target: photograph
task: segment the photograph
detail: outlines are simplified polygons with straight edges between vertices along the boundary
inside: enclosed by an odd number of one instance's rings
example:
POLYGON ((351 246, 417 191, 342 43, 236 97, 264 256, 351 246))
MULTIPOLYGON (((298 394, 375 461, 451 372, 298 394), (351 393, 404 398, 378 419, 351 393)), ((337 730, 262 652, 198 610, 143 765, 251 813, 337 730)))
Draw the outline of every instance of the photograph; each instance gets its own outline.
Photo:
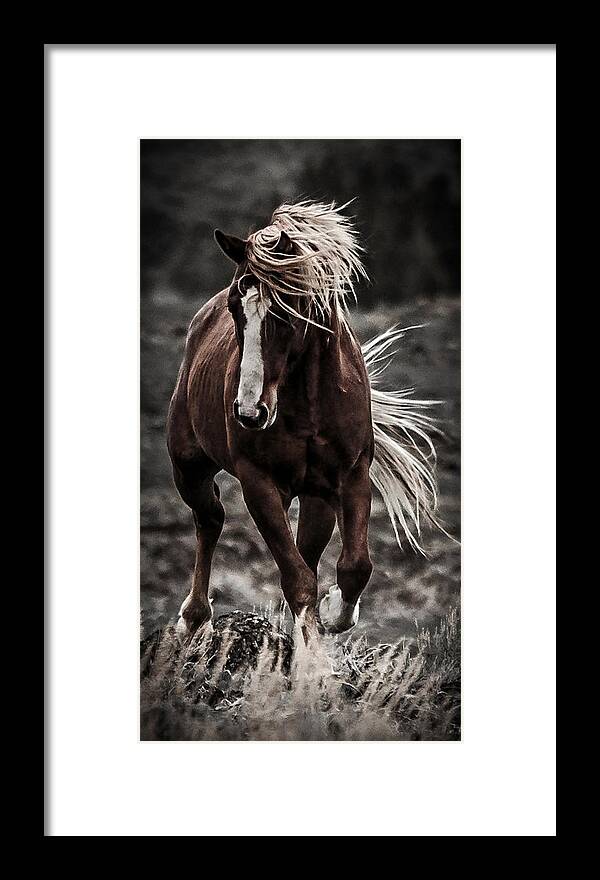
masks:
POLYGON ((140 737, 144 741, 460 741, 461 733, 461 139, 143 139, 139 140, 140 334, 140 737))

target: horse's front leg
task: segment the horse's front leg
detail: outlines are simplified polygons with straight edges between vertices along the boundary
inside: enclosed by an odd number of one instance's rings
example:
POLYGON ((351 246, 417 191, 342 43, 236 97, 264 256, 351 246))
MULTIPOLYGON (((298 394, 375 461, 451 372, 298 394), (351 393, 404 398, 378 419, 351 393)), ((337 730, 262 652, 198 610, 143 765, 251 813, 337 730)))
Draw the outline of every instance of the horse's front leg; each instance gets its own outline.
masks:
POLYGON ((194 633, 198 628, 211 620, 212 612, 208 596, 210 572, 213 554, 224 523, 224 510, 219 498, 219 489, 214 480, 216 468, 207 460, 203 459, 197 462, 187 463, 173 462, 173 470, 175 482, 182 498, 192 510, 196 529, 196 556, 191 590, 180 608, 177 630, 181 636, 188 636, 194 633))
POLYGON ((300 621, 305 639, 316 632, 316 617, 317 583, 315 574, 305 562, 295 544, 283 498, 271 477, 248 461, 237 462, 236 472, 241 484, 246 505, 280 570, 282 591, 294 617, 300 621))
POLYGON ((368 528, 371 505, 371 490, 368 458, 364 454, 344 481, 338 518, 343 548, 337 566, 337 586, 331 589, 321 600, 319 611, 320 620, 327 631, 336 633, 346 631, 357 623, 359 611, 359 598, 371 575, 373 567, 370 558, 368 546, 368 528))

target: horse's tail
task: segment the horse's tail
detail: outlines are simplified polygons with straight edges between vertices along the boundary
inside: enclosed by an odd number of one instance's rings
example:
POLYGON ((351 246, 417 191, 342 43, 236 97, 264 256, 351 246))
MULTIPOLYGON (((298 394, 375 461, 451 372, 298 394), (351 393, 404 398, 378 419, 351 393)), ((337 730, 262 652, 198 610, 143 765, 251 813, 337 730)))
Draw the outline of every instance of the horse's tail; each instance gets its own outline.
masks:
POLYGON ((396 391, 384 391, 376 387, 378 378, 396 353, 393 347, 410 328, 400 329, 393 327, 361 346, 371 385, 372 418, 375 446, 370 473, 371 481, 380 492, 388 512, 398 543, 401 547, 400 531, 404 533, 409 544, 423 554, 421 543, 421 526, 425 521, 441 527, 434 516, 437 503, 435 472, 436 452, 429 433, 441 433, 427 410, 441 402, 411 399, 412 389, 396 391))

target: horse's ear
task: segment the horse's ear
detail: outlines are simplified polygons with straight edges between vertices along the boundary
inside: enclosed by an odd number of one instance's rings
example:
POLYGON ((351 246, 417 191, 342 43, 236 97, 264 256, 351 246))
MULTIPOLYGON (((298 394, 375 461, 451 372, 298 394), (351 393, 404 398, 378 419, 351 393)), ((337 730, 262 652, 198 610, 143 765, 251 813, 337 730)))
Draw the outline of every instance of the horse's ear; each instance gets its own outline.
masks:
POLYGON ((217 229, 214 232, 214 238, 216 242, 223 251, 227 257, 237 264, 239 264, 245 259, 246 246, 247 242, 233 235, 228 235, 217 229))
POLYGON ((287 256, 294 254, 294 248, 293 243, 289 236, 286 232, 282 230, 280 236, 276 249, 276 253, 281 254, 287 256))

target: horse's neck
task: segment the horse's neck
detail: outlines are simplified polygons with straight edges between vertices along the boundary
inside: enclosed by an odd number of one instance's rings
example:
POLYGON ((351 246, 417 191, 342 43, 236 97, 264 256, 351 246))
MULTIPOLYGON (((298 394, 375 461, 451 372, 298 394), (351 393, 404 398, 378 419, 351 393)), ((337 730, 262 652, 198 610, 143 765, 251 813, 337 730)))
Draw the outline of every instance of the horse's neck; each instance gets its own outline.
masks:
POLYGON ((305 344, 290 377, 291 383, 290 391, 296 396, 296 404, 304 404, 308 409, 312 421, 317 416, 324 401, 324 390, 343 386, 342 346, 349 332, 346 326, 335 316, 330 324, 330 332, 310 326, 306 333, 305 344))

